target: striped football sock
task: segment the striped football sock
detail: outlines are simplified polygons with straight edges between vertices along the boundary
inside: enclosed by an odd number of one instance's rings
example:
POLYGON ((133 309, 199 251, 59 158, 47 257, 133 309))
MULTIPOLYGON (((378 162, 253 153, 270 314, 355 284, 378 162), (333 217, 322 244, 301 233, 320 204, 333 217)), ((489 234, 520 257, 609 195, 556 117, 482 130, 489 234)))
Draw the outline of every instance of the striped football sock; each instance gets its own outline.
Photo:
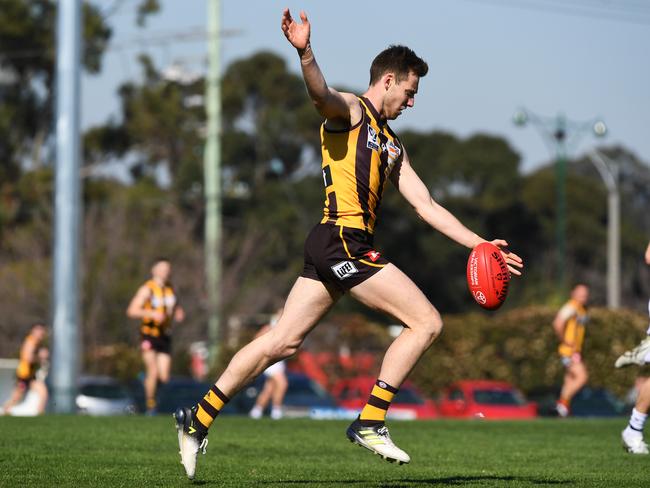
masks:
POLYGON ((198 404, 193 414, 196 421, 207 430, 226 403, 230 400, 215 384, 210 389, 204 397, 198 404))
POLYGON ((378 379, 371 392, 369 399, 367 403, 361 412, 359 419, 362 425, 370 426, 384 423, 387 411, 398 389, 397 389, 378 379))

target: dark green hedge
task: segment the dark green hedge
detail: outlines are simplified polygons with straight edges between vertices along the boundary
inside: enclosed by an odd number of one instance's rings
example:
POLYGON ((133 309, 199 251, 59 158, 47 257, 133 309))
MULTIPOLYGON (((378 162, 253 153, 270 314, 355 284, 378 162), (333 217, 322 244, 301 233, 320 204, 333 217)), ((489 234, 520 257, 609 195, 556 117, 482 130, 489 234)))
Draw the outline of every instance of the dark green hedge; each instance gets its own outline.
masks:
MULTIPOLYGON (((487 378, 510 381, 525 391, 541 386, 552 386, 562 382, 563 368, 557 354, 557 341, 551 325, 556 310, 548 307, 528 307, 507 312, 490 314, 476 313, 443 317, 445 321, 443 333, 421 360, 410 377, 428 393, 436 392, 454 380, 487 378)), ((605 386, 620 395, 627 391, 644 368, 630 367, 620 370, 613 368, 614 361, 624 351, 635 346, 644 337, 648 322, 647 316, 625 310, 613 311, 595 307, 590 312, 591 317, 586 335, 583 357, 590 373, 590 384, 594 386, 605 386)), ((646 366, 645 375, 650 372, 646 366)))

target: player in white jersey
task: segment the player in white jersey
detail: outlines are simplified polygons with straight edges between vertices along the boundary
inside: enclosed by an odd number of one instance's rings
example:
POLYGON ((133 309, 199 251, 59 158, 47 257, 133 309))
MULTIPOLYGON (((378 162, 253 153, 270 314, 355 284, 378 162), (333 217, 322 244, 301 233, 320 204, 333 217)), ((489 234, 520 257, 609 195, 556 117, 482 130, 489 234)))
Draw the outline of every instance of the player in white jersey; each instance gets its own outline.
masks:
MULTIPOLYGON (((275 420, 282 418, 283 414, 283 403, 285 394, 288 387, 288 382, 285 370, 285 361, 281 360, 267 368, 263 373, 266 379, 264 386, 257 398, 254 406, 249 413, 250 417, 256 419, 261 418, 265 409, 270 401, 272 405, 270 417, 275 420)), ((282 313, 282 307, 271 317, 270 322, 261 328, 255 337, 258 337, 271 330, 277 324, 278 320, 282 313)))
MULTIPOLYGON (((650 409, 650 380, 646 380, 644 384, 640 387, 639 393, 627 427, 622 433, 622 440, 624 448, 629 452, 635 454, 649 454, 650 452, 648 445, 644 440, 643 435, 643 431, 650 409)), ((630 365, 644 365, 650 363, 650 326, 649 325, 646 338, 642 340, 640 344, 630 351, 627 351, 616 360, 615 366, 618 368, 630 365)), ((650 267, 650 242, 646 248, 645 257, 645 261, 650 267)), ((648 311, 650 316, 650 300, 648 306, 648 311)))

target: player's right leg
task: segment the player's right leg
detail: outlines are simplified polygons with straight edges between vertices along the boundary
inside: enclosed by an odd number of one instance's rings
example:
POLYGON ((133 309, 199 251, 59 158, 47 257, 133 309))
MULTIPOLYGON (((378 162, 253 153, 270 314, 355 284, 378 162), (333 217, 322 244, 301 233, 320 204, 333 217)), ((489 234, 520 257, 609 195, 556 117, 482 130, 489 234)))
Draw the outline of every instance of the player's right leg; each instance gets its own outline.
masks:
POLYGON ((147 414, 151 414, 155 412, 156 406, 156 390, 158 379, 158 374, 156 358, 156 351, 152 349, 143 349, 142 354, 142 358, 145 368, 144 389, 145 393, 146 411, 147 414))
POLYGON ((638 398, 630 418, 628 425, 621 435, 624 449, 628 452, 635 454, 649 454, 650 452, 648 445, 644 440, 643 435, 643 430, 650 411, 650 380, 646 380, 640 390, 638 398))
POLYGON ((208 429, 226 402, 244 386, 250 382, 270 365, 295 353, 306 336, 323 316, 340 297, 340 293, 330 286, 309 278, 299 277, 289 295, 282 314, 276 326, 244 347, 233 357, 225 371, 200 402, 192 408, 179 408, 175 414, 178 433, 181 461, 189 478, 194 479, 197 458, 199 450, 205 451, 208 429))
POLYGON ((378 380, 371 393, 370 398, 357 420, 350 425, 346 433, 349 440, 379 455, 387 460, 401 464, 410 462, 410 456, 394 444, 384 423, 386 414, 391 402, 399 387, 413 368, 419 359, 439 334, 442 328, 442 321, 439 313, 417 286, 402 272, 395 265, 387 264, 384 268, 360 284, 351 289, 351 295, 369 307, 383 312, 392 316, 404 325, 404 329, 388 348, 383 360, 378 380))

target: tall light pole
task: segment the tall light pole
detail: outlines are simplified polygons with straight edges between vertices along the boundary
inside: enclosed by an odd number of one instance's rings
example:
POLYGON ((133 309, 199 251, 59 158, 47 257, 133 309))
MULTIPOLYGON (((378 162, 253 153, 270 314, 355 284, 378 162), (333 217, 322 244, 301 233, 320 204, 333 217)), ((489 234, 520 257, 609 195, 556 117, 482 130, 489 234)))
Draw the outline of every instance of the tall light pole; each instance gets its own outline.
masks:
POLYGON ((607 306, 610 308, 619 308, 621 297, 620 268, 620 195, 618 186, 619 166, 617 162, 612 160, 595 149, 594 149, 587 154, 588 158, 594 165, 598 171, 608 191, 608 223, 607 246, 607 306))
POLYGON ((53 322, 52 403, 56 413, 74 413, 79 363, 78 302, 79 224, 81 211, 80 182, 79 168, 80 164, 79 109, 80 82, 81 22, 81 0, 62 0, 58 2, 57 23, 56 101, 56 152, 54 245, 53 266, 53 322))
POLYGON ((552 155, 555 159, 556 191, 556 279, 560 290, 566 290, 565 274, 566 262, 566 168, 569 152, 577 143, 580 138, 587 133, 591 132, 597 137, 602 137, 607 133, 607 128, 604 122, 598 119, 586 122, 578 122, 567 119, 563 114, 559 114, 555 117, 544 117, 524 108, 520 108, 513 114, 513 122, 518 126, 524 126, 530 123, 538 130, 552 155))
POLYGON ((220 49, 220 24, 221 0, 208 0, 208 61, 209 67, 206 82, 206 107, 207 125, 206 144, 204 157, 205 213, 205 259, 208 302, 208 331, 210 364, 214 365, 217 358, 221 310, 221 278, 222 274, 221 245, 222 214, 221 207, 221 152, 220 141, 222 129, 221 124, 220 49))

